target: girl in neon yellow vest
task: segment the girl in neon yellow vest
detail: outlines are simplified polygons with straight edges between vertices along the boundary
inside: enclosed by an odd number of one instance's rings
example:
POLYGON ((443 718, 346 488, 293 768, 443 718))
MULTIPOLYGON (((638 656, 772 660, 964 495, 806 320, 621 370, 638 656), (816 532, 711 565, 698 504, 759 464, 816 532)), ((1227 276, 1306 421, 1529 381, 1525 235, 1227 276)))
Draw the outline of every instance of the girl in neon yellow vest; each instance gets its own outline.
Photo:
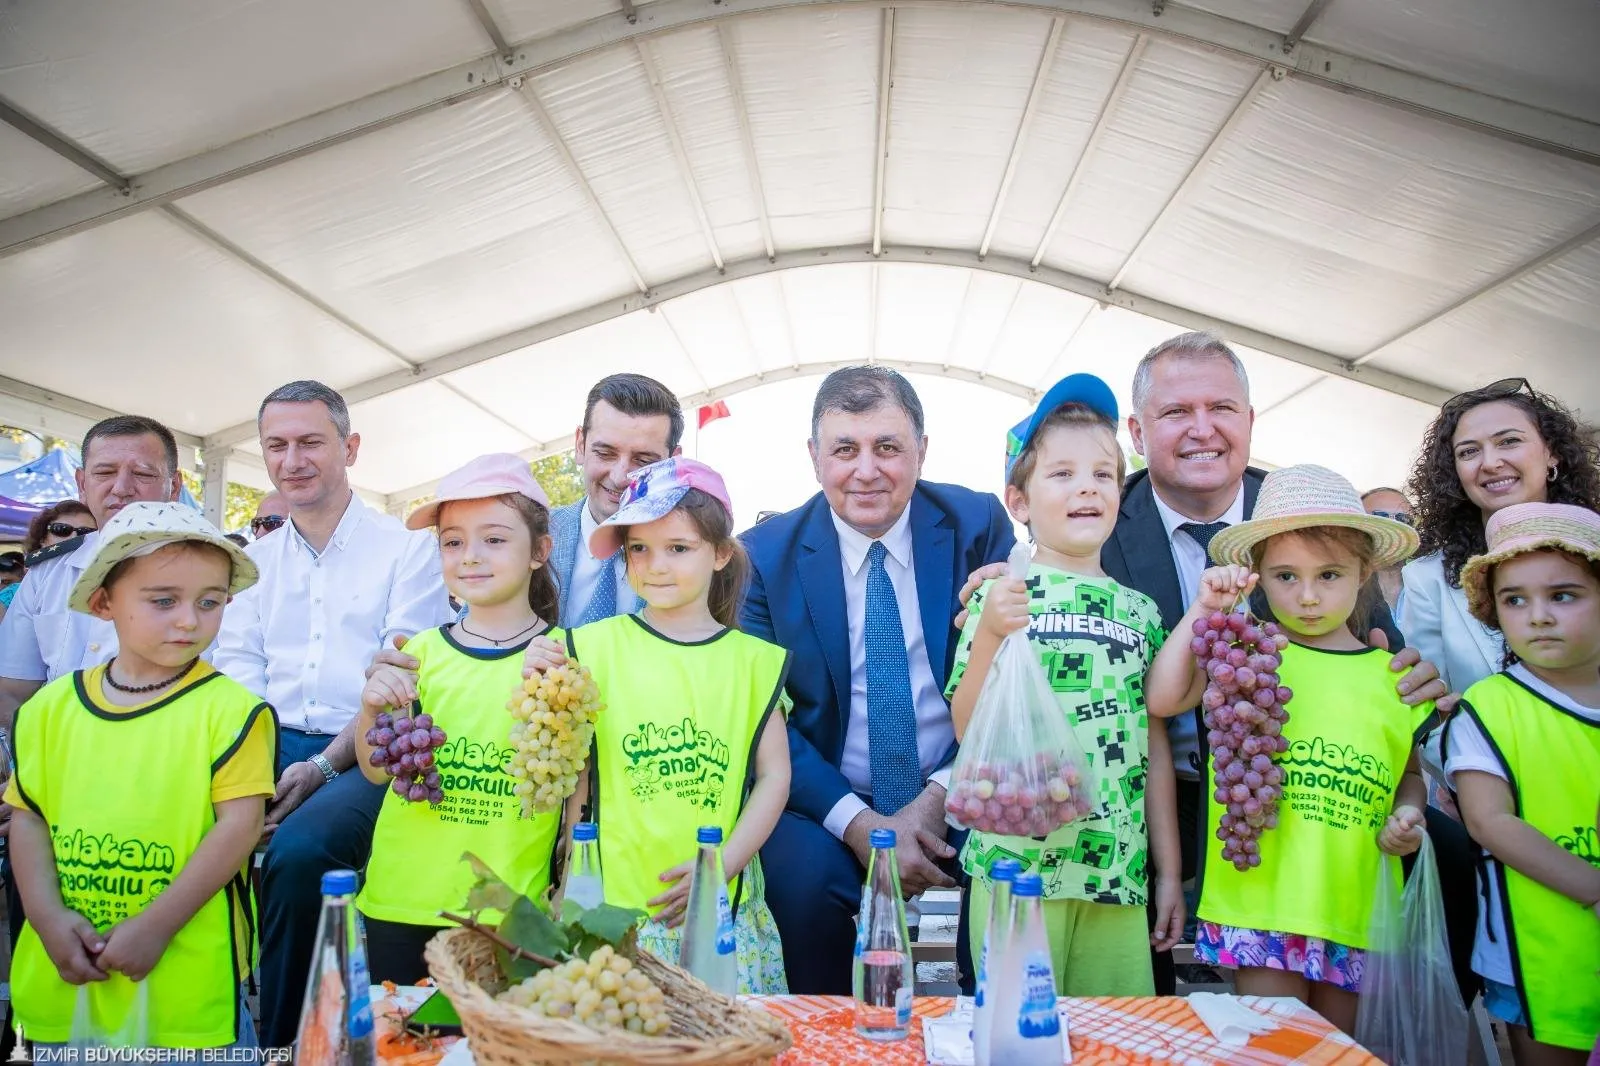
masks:
MULTIPOLYGON (((1221 565, 1204 573, 1193 606, 1174 631, 1189 635, 1194 622, 1216 611, 1226 612, 1259 583, 1269 610, 1291 642, 1280 652, 1279 683, 1294 690, 1281 731, 1289 745, 1246 786, 1276 785, 1283 789, 1276 816, 1258 843, 1260 865, 1241 871, 1223 857, 1223 814, 1248 815, 1248 808, 1233 803, 1213 764, 1208 818, 1209 838, 1198 911, 1197 960, 1237 969, 1238 993, 1298 998, 1346 1031, 1353 1030, 1381 852, 1402 856, 1419 848, 1426 794, 1414 734, 1431 713, 1431 704, 1408 708, 1395 690, 1388 653, 1364 644, 1371 575, 1414 551, 1417 535, 1404 524, 1366 514, 1351 483, 1324 467, 1299 466, 1272 472, 1264 482, 1251 520, 1226 528, 1211 539, 1210 557, 1221 565)), ((1146 684, 1151 713, 1171 715, 1198 703, 1206 683, 1186 640, 1172 640, 1161 650, 1146 684)), ((1215 730, 1206 739, 1214 750, 1228 740, 1215 730)))
POLYGON ((213 1048, 255 1041, 239 990, 255 946, 247 862, 261 834, 266 800, 273 794, 277 722, 270 707, 198 658, 216 637, 229 596, 256 583, 256 565, 193 510, 176 503, 129 503, 100 530, 94 555, 73 589, 67 605, 115 624, 119 650, 106 665, 64 676, 44 687, 18 711, 15 723, 16 770, 4 798, 14 809, 10 839, 14 870, 28 920, 18 940, 11 978, 17 1021, 36 1045, 68 1041, 81 989, 96 1029, 161 1048, 213 1048), (129 1017, 143 998, 144 1019, 129 1017))
POLYGON ((1506 507, 1490 516, 1485 531, 1487 550, 1464 565, 1460 581, 1474 617, 1502 631, 1509 651, 1507 669, 1470 686, 1445 731, 1446 770, 1468 829, 1484 851, 1483 874, 1485 893, 1473 955, 1473 969, 1484 977, 1486 1008, 1507 1024, 1518 1066, 1536 1063, 1581 1063, 1600 1038, 1600 834, 1595 821, 1600 801, 1600 514, 1573 505, 1530 503, 1506 507))
POLYGON ((591 671, 607 704, 598 720, 589 789, 580 788, 567 812, 574 821, 585 807, 598 825, 604 893, 607 903, 648 910, 650 917, 640 930, 640 944, 670 961, 678 959, 699 826, 721 827, 741 994, 786 992, 782 950, 775 922, 765 902, 758 850, 773 830, 787 800, 790 768, 785 723, 780 705, 788 663, 786 651, 734 628, 749 564, 732 532, 733 520, 722 478, 702 463, 674 457, 636 471, 617 511, 591 535, 591 552, 600 559, 625 550, 627 579, 646 605, 639 615, 620 616, 577 628, 568 635, 569 654, 591 671))
MULTIPOLYGON (((407 517, 409 529, 437 527, 444 580, 452 595, 467 606, 464 616, 452 624, 416 636, 404 648, 420 662, 415 675, 390 666, 377 667, 365 688, 357 736, 357 761, 366 777, 377 784, 393 781, 374 757, 375 743, 393 741, 374 728, 378 712, 409 707, 446 734, 445 745, 433 751, 426 784, 435 791, 430 801, 412 802, 390 789, 379 812, 364 886, 356 904, 365 917, 371 978, 412 985, 429 973, 422 954, 427 941, 448 923, 439 912, 463 909, 475 874, 459 857, 470 850, 523 895, 541 903, 546 897, 560 821, 556 812, 523 820, 516 779, 504 769, 511 756, 508 698, 521 685, 524 653, 534 636, 560 633, 549 628, 559 616, 556 584, 549 567, 548 500, 525 460, 505 453, 476 458, 440 481, 436 497, 407 517)), ((484 920, 498 922, 501 915, 486 911, 484 920)))

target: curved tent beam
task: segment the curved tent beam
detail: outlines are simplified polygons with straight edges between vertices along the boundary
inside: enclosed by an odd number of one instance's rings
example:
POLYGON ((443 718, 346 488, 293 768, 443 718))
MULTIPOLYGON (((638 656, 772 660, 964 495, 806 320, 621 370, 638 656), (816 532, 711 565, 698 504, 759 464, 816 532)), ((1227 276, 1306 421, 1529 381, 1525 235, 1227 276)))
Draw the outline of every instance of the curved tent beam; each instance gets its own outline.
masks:
MULTIPOLYGON (((1033 268, 1025 259, 992 256, 980 261, 971 251, 885 247, 877 257, 864 245, 820 250, 781 252, 772 261, 762 256, 726 264, 724 270, 708 269, 657 286, 642 294, 629 294, 424 361, 413 368, 384 374, 340 389, 349 403, 358 403, 532 347, 549 340, 721 284, 772 273, 839 263, 854 264, 888 263, 925 264, 972 269, 1032 281, 1189 329, 1215 331, 1238 344, 1334 375, 1431 404, 1441 404, 1453 391, 1369 366, 1355 366, 1351 360, 1247 327, 1123 290, 1109 293, 1100 281, 1048 267, 1033 268)), ((256 424, 247 421, 204 437, 205 447, 227 447, 255 437, 256 424)), ((929 361, 930 372, 960 376, 968 371, 929 361)), ((1031 386, 1012 383, 1021 395, 1036 395, 1031 386)), ((787 369, 790 377, 812 364, 800 364, 787 369)), ((971 371, 987 384, 997 380, 971 371)))
MULTIPOLYGON (((498 88, 517 78, 556 68, 592 52, 695 25, 788 10, 844 5, 889 7, 885 0, 657 0, 633 12, 619 11, 543 37, 513 45, 509 57, 486 55, 129 178, 127 187, 94 190, 0 221, 0 255, 7 255, 220 185, 498 88)), ((1302 41, 1288 46, 1283 34, 1183 6, 1134 0, 941 0, 939 4, 1008 8, 1115 23, 1140 32, 1185 40, 1260 63, 1282 65, 1290 75, 1592 164, 1600 164, 1600 124, 1497 97, 1302 41)), ((934 6, 933 0, 911 0, 899 6, 934 6)))

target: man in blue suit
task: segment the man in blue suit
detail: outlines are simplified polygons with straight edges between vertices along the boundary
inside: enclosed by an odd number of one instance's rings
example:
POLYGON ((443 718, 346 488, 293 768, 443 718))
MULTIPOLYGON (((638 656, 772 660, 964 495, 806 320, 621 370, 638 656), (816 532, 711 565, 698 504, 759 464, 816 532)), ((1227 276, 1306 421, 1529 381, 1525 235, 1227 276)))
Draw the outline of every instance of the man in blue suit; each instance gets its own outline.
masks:
POLYGON ((575 435, 574 461, 580 468, 586 491, 584 499, 550 511, 551 561, 560 590, 561 626, 567 628, 637 611, 642 603, 624 578, 622 552, 607 560, 597 560, 587 547, 593 530, 616 511, 632 471, 679 453, 685 420, 676 397, 661 383, 640 374, 620 373, 601 379, 587 395, 583 422, 575 435))
POLYGON ((919 480, 927 444, 921 403, 905 377, 884 367, 848 367, 828 375, 814 400, 810 449, 821 492, 799 508, 770 519, 742 535, 753 571, 741 628, 790 650, 793 659, 786 690, 794 703, 788 724, 793 774, 788 807, 761 853, 768 899, 783 941, 790 991, 799 994, 849 994, 857 912, 871 829, 895 828, 902 889, 908 895, 955 882, 939 866, 954 858, 943 813, 944 792, 956 739, 944 694, 956 645, 956 591, 976 567, 1005 558, 1015 541, 1012 523, 995 496, 919 480))

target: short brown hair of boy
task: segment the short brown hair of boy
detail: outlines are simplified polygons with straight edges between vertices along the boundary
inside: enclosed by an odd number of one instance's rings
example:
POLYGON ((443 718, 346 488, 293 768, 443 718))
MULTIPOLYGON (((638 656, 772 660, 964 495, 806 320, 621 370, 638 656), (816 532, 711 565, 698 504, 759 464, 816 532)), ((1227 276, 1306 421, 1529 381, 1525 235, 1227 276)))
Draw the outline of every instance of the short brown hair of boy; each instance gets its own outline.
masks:
POLYGON ((1080 403, 1066 403, 1054 409, 1038 427, 1012 466, 1007 485, 1026 493, 1028 482, 1036 466, 1041 443, 1050 430, 1063 427, 1100 429, 1109 434, 1112 451, 1116 457, 1118 485, 1123 481, 1125 474, 1125 457, 1116 437, 1116 426, 1108 417, 1088 406, 1080 403))
MULTIPOLYGON (((1347 629, 1365 645, 1370 634, 1369 625, 1378 603, 1382 601, 1382 590, 1374 579, 1376 550, 1373 540, 1360 530, 1341 526, 1313 526, 1284 532, 1258 541, 1251 549, 1252 569, 1259 573, 1269 544, 1275 537, 1288 536, 1299 537, 1317 547, 1340 549, 1356 558, 1363 571, 1361 583, 1353 609, 1346 623, 1347 629)), ((1265 599, 1265 592, 1260 590, 1252 597, 1252 605, 1259 607, 1265 599)))

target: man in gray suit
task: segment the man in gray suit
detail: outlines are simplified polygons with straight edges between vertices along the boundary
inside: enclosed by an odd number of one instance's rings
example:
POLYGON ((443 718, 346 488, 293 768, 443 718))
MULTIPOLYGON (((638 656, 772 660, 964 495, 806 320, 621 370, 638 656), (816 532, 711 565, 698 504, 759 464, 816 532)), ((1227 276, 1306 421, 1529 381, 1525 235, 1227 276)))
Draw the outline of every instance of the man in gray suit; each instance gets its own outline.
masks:
POLYGON ((685 419, 675 395, 658 381, 639 374, 623 373, 602 378, 588 393, 582 425, 576 430, 574 460, 581 472, 586 492, 585 498, 551 512, 550 527, 553 544, 550 562, 560 587, 561 626, 567 628, 638 610, 642 603, 625 580, 622 553, 609 560, 598 560, 589 552, 590 537, 596 527, 616 511, 632 471, 679 453, 685 419))

